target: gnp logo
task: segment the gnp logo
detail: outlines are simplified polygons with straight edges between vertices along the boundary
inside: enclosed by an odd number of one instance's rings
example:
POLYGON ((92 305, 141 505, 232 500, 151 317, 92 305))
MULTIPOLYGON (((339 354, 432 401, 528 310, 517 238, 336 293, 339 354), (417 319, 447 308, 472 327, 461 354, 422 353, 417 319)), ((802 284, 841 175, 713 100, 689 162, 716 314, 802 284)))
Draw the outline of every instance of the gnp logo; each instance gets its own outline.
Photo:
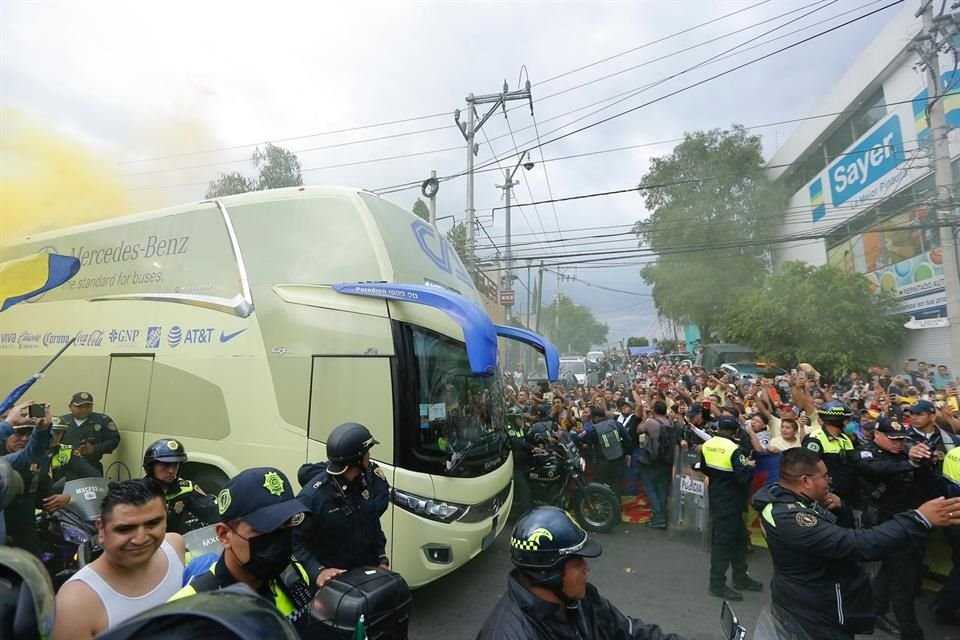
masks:
POLYGON ((459 279, 472 287, 473 283, 463 267, 455 251, 446 238, 441 235, 430 225, 426 222, 418 219, 411 223, 411 228, 416 238, 421 251, 439 268, 447 273, 451 273, 459 279), (440 246, 435 248, 431 244, 440 246))
POLYGON ((182 339, 182 330, 178 325, 174 325, 168 332, 167 341, 168 345, 172 348, 177 347, 180 343, 182 339))
POLYGON ((900 164, 904 158, 903 142, 899 116, 893 115, 858 144, 848 151, 829 168, 828 172, 833 206, 838 206, 852 198, 900 164))

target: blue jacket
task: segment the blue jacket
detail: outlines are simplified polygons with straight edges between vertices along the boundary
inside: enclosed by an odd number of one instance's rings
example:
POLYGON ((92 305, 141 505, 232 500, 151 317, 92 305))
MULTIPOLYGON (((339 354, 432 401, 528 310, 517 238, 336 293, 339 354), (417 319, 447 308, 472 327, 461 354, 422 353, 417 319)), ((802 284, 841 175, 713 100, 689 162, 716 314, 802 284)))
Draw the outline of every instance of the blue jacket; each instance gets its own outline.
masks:
MULTIPOLYGON (((22 450, 10 453, 4 453, 2 456, 14 469, 20 472, 27 472, 32 464, 45 464, 47 460, 46 452, 50 445, 51 433, 49 429, 43 430, 34 429, 30 439, 26 447, 22 450)), ((9 425, 5 421, 1 424, 9 425)), ((7 451, 4 447, 3 452, 7 451)))

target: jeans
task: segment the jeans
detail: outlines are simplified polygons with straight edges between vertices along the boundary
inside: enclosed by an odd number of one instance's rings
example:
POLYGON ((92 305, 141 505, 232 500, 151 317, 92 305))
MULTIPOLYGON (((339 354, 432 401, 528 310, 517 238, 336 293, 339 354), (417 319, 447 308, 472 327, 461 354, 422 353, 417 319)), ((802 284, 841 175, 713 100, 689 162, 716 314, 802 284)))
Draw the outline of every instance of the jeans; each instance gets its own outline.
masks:
POLYGON ((651 524, 658 525, 667 524, 667 492, 670 480, 671 466, 660 464, 650 464, 640 463, 638 467, 641 482, 652 512, 652 519, 651 524))

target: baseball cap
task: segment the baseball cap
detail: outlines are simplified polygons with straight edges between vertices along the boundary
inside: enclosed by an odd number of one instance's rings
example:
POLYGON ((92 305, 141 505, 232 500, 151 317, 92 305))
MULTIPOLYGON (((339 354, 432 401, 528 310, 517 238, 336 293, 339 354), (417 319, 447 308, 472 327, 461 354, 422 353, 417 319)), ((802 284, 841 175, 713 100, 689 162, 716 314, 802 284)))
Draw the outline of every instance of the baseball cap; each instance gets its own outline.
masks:
POLYGON ((0 440, 5 440, 15 433, 12 425, 5 421, 0 421, 0 440))
POLYGON ((56 416, 52 418, 51 430, 56 431, 64 431, 68 429, 68 424, 56 416))
POLYGON ((310 510, 294 496, 289 481, 283 472, 273 467, 261 467, 244 470, 230 479, 217 496, 217 504, 220 517, 223 522, 239 518, 261 533, 268 533, 278 529, 289 521, 299 524, 310 510))
POLYGON ((703 410, 702 404, 698 402, 694 402, 689 408, 686 414, 687 419, 691 419, 697 415, 701 414, 703 410))
POLYGON ((909 428, 903 425, 899 422, 886 417, 880 417, 876 423, 876 431, 884 434, 888 437, 894 439, 909 438, 909 428))
POLYGON ((740 430, 740 423, 736 419, 731 416, 721 416, 717 422, 717 430, 740 430))
POLYGON ((72 395, 71 404, 79 406, 81 405, 92 404, 94 403, 93 396, 88 392, 78 392, 72 395))
POLYGON ((935 413, 937 410, 934 404, 927 400, 920 400, 911 407, 910 406, 911 413, 922 413, 924 412, 935 413))

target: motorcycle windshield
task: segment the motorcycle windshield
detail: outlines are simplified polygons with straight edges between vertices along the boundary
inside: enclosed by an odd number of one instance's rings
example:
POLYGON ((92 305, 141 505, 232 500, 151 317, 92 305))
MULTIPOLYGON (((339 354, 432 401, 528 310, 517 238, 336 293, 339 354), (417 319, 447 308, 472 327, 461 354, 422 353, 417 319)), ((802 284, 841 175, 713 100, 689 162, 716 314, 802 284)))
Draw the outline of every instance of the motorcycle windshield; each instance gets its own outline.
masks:
POLYGON ((90 477, 70 481, 65 483, 63 494, 72 498, 66 508, 85 520, 90 522, 94 521, 99 517, 101 504, 108 491, 108 479, 101 477, 90 477))
POLYGON ((222 547, 216 534, 216 529, 214 524, 208 526, 190 531, 183 535, 186 550, 195 556, 202 554, 211 553, 219 555, 222 551, 222 547))

